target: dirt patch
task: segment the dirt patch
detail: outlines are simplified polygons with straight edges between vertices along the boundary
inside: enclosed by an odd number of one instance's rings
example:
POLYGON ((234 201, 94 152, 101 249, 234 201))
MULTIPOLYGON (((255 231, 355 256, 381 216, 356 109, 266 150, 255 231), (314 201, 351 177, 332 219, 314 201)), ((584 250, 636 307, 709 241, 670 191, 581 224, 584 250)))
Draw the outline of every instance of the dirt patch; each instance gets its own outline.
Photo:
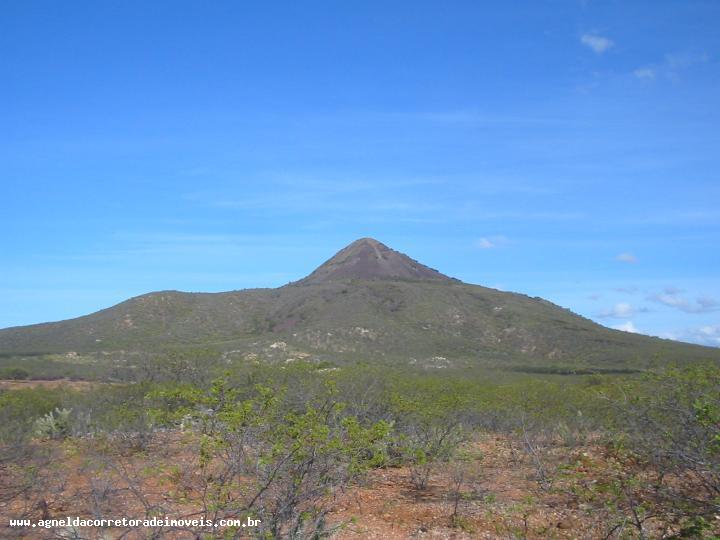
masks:
POLYGON ((41 379, 27 380, 14 380, 0 379, 0 389, 5 390, 14 390, 38 388, 49 388, 47 389, 62 387, 74 390, 82 390, 110 383, 105 383, 93 381, 87 381, 64 379, 45 380, 41 379))

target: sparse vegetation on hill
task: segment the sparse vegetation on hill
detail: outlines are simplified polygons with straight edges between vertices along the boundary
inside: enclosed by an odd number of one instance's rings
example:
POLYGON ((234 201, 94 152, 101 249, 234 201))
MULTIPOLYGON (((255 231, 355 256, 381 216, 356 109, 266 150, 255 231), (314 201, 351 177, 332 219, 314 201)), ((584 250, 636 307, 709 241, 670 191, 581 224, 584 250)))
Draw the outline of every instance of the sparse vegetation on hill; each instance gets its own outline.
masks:
POLYGON ((282 355, 282 360, 309 358, 347 363, 372 358, 382 359, 386 364, 449 365, 521 366, 535 370, 555 366, 570 370, 644 369, 672 361, 720 360, 720 350, 611 330, 542 299, 467 284, 454 280, 368 238, 350 245, 303 280, 277 289, 258 289, 209 294, 168 291, 147 294, 90 315, 66 321, 0 330, 0 353, 5 355, 38 352, 89 355, 102 359, 156 353, 169 348, 208 348, 227 355, 271 360, 282 355))

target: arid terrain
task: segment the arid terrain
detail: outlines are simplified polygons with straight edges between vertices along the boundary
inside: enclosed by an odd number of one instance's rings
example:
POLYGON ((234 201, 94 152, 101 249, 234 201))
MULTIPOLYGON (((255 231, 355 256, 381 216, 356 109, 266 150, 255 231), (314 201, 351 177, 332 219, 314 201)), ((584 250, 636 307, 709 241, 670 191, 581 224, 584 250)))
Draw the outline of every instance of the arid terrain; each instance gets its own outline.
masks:
MULTIPOLYGON (((373 470, 358 483, 348 486, 331 500, 327 520, 337 539, 476 538, 577 538, 634 537, 637 533, 625 508, 632 500, 616 499, 604 484, 620 479, 618 467, 636 467, 629 474, 653 474, 628 461, 621 464, 619 457, 596 445, 566 447, 559 442, 543 450, 543 465, 550 474, 547 485, 540 481, 535 457, 523 450, 521 442, 505 436, 486 434, 462 448, 463 461, 439 465, 422 491, 414 487, 407 467, 393 467, 373 470)), ((79 441, 49 445, 47 449, 62 468, 57 467, 33 489, 0 508, 2 515, 21 515, 34 520, 76 516, 90 519, 100 515, 145 518, 150 512, 178 519, 194 517, 199 505, 199 485, 194 485, 193 457, 182 443, 183 434, 166 433, 149 445, 146 452, 114 456, 91 453, 92 443, 79 441)), ((197 533, 169 528, 128 529, 56 528, 52 530, 1 529, 3 537, 32 538, 146 538, 150 532, 163 538, 196 538, 197 533)), ((650 538, 666 537, 677 531, 664 522, 650 518, 643 525, 643 533, 650 538)), ((5 469, 0 493, 6 493, 16 473, 5 469)), ((652 492, 643 493, 642 487, 634 486, 627 497, 652 497, 652 492)))
POLYGON ((209 538, 244 537, 311 538, 318 534, 339 538, 713 538, 717 534, 718 434, 715 367, 666 373, 653 381, 583 378, 566 383, 532 381, 528 376, 495 386, 483 382, 471 384, 453 375, 383 374, 362 368, 353 372, 298 366, 260 371, 250 377, 258 390, 217 381, 206 391, 180 383, 153 387, 47 382, 28 389, 18 382, 3 390, 4 442, 0 471, 0 510, 3 538, 209 538), (262 529, 216 529, 200 526, 114 527, 8 527, 8 519, 57 519, 69 516, 86 519, 117 518, 223 519, 251 517, 266 520, 262 529), (31 409, 51 406, 46 400, 61 404, 42 417, 31 409), (282 394, 262 385, 272 380, 283 388, 282 394), (625 400, 632 393, 639 399, 632 405, 625 400), (663 389, 658 400, 653 389, 663 389))
POLYGON ((720 524, 720 419, 718 350, 611 330, 541 299, 462 283, 366 237, 347 246, 305 278, 280 288, 209 294, 169 292, 151 293, 81 318, 0 331, 0 513, 5 536, 78 539, 123 538, 269 538, 303 540, 321 538, 712 538, 720 524), (195 523, 152 522, 146 527, 79 527, 50 522, 50 527, 10 527, 9 519, 49 520, 65 518, 203 520, 195 523), (259 521, 254 527, 208 525, 226 519, 259 521))

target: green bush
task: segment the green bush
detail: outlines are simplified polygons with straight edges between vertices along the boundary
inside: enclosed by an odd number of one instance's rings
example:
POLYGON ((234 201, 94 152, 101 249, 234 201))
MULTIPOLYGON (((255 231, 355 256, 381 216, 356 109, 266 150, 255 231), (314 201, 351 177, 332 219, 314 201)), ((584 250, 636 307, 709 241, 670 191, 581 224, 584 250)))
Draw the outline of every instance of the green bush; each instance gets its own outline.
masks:
POLYGON ((70 418, 71 410, 63 408, 64 409, 55 408, 54 410, 37 419, 34 424, 34 435, 39 438, 58 439, 62 439, 68 436, 70 432, 70 418))
POLYGON ((211 510, 211 519, 248 515, 261 520, 260 528, 255 531, 260 537, 283 538, 318 538, 329 533, 325 519, 333 494, 369 468, 383 463, 390 426, 382 422, 364 427, 355 417, 345 415, 333 384, 329 382, 323 396, 318 396, 301 411, 290 409, 284 395, 271 388, 257 385, 251 398, 241 399, 241 390, 228 385, 227 380, 219 378, 208 392, 200 392, 190 387, 168 389, 155 392, 151 397, 163 406, 153 412, 156 417, 175 421, 191 417, 202 435, 198 458, 204 483, 204 507, 211 510), (167 403, 179 404, 174 417, 167 414, 167 403))
POLYGON ((406 381, 400 385, 391 396, 391 405, 394 413, 398 448, 402 460, 410 466, 411 481, 417 490, 425 489, 435 466, 439 462, 446 462, 450 460, 458 447, 466 438, 466 414, 469 407, 471 395, 467 384, 457 381, 447 381, 437 378, 424 378, 406 381))
POLYGON ((624 399, 615 402, 618 413, 617 427, 625 433, 622 439, 615 437, 616 445, 622 445, 653 466, 662 477, 671 475, 693 479, 693 493, 688 493, 681 482, 660 482, 654 495, 658 503, 677 519, 713 518, 720 510, 720 367, 713 365, 697 365, 692 367, 672 368, 648 376, 640 382, 625 386, 624 399))
POLYGON ((26 369, 19 367, 11 367, 0 370, 0 379, 21 380, 25 380, 30 377, 30 373, 26 369))
POLYGON ((72 395, 64 393, 57 389, 35 389, 29 389, 0 391, 0 443, 15 444, 28 439, 33 436, 33 424, 37 418, 46 414, 63 405, 64 400, 72 395))

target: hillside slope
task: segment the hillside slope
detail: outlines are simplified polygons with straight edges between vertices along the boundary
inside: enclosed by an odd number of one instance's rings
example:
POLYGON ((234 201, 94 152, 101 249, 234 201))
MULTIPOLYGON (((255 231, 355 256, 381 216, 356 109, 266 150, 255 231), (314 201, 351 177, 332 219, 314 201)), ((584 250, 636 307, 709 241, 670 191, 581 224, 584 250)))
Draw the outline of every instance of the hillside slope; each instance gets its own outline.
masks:
POLYGON ((519 361, 533 364, 628 365, 637 362, 709 359, 720 360, 720 350, 611 330, 542 299, 466 284, 448 277, 370 239, 360 239, 344 249, 304 279, 277 289, 256 289, 219 293, 188 293, 165 291, 143 295, 90 315, 70 320, 0 330, 0 353, 133 350, 152 351, 168 345, 209 346, 222 351, 257 352, 272 346, 316 357, 356 359, 391 358, 441 362, 445 360, 519 361))

